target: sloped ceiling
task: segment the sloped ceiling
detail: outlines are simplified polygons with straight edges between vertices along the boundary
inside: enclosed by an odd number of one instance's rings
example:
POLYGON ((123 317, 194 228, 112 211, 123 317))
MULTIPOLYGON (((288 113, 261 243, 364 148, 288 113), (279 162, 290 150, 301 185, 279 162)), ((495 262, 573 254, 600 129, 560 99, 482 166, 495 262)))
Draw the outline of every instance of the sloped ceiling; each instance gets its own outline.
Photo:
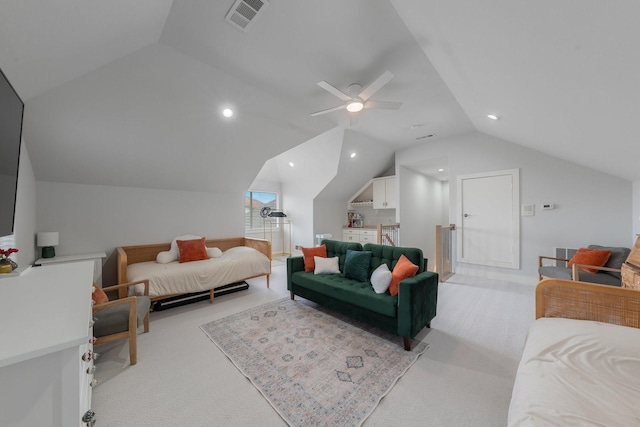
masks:
POLYGON ((423 136, 445 137, 478 130, 628 179, 640 179, 634 115, 640 108, 639 57, 640 32, 634 20, 640 13, 640 2, 621 0, 606 4, 597 0, 540 1, 508 0, 475 1, 471 0, 330 0, 319 2, 272 0, 247 34, 223 21, 233 0, 144 0, 134 1, 60 0, 53 2, 6 0, 0 3, 0 66, 26 102, 25 136, 37 179, 42 180, 185 190, 211 191, 247 189, 265 161, 337 126, 388 145, 391 151, 425 142, 423 136), (351 82, 366 85, 388 69, 396 76, 373 99, 404 102, 398 111, 365 110, 353 127, 344 111, 311 118, 308 113, 337 105, 341 102, 315 84, 324 79, 344 91, 351 82), (237 111, 232 120, 223 120, 218 113, 227 104, 237 111), (495 123, 485 118, 488 112, 501 116, 495 123))

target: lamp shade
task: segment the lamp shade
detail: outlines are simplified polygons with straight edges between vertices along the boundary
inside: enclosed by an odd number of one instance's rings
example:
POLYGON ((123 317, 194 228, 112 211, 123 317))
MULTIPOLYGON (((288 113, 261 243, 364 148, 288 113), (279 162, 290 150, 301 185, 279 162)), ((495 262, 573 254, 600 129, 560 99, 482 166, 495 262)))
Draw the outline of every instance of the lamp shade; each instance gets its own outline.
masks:
POLYGON ((37 246, 42 247, 54 246, 58 245, 59 237, 59 232, 37 232, 37 246))

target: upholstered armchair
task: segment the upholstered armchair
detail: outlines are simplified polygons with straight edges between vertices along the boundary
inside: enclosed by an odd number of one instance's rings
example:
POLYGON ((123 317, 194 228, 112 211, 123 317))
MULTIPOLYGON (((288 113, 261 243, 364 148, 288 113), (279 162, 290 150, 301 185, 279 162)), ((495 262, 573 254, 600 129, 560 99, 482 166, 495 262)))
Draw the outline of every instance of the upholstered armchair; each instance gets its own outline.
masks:
POLYGON ((93 305, 93 311, 95 322, 93 328, 93 334, 96 339, 95 344, 107 343, 115 340, 127 338, 129 342, 130 364, 134 366, 137 362, 137 328, 143 324, 145 333, 149 331, 149 312, 150 308, 149 287, 149 281, 145 280, 121 284, 108 287, 101 289, 106 293, 113 291, 127 290, 131 286, 138 284, 144 284, 144 295, 119 297, 120 292, 114 292, 116 299, 93 305))
POLYGON ((538 267, 539 279, 550 278, 564 279, 569 280, 616 286, 621 286, 621 269, 622 265, 627 258, 630 252, 630 248, 618 247, 605 247, 597 245, 589 245, 588 249, 606 250, 612 252, 604 265, 590 265, 574 263, 571 267, 567 267, 569 259, 559 258, 547 256, 538 256, 538 267), (548 261, 554 261, 554 265, 548 265, 548 261))

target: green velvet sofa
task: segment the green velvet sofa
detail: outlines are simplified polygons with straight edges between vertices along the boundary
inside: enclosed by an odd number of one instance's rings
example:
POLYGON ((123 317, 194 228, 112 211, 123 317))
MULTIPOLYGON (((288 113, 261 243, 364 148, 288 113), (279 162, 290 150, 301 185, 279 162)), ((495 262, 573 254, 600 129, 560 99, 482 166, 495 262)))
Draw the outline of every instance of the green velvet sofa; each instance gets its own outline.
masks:
POLYGON ((312 272, 305 272, 303 256, 291 257, 287 258, 287 285, 293 299, 297 295, 391 333, 403 337, 404 350, 410 350, 412 340, 425 326, 430 328, 430 322, 436 314, 438 283, 438 274, 424 270, 427 262, 419 248, 394 247, 367 243, 363 247, 360 243, 325 240, 321 243, 326 245, 328 258, 338 256, 340 271, 343 273, 347 250, 368 251, 372 252, 368 274, 369 280, 374 270, 384 262, 392 271, 401 255, 405 255, 412 263, 418 266, 416 276, 400 281, 398 296, 391 296, 389 292, 377 295, 369 281, 365 282, 345 278, 343 274, 330 274, 316 275, 312 272))

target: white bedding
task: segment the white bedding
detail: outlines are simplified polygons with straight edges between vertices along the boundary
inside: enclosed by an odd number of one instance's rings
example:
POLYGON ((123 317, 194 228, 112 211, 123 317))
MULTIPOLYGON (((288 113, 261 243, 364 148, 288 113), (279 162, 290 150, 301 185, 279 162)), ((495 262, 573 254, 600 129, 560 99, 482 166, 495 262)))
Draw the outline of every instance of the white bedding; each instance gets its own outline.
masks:
POLYGON ((553 318, 542 318, 535 321, 529 332, 514 386, 509 412, 508 426, 640 426, 640 329, 589 321, 553 318))
MULTIPOLYGON (((243 246, 237 246, 224 251, 220 257, 206 260, 181 263, 176 261, 165 264, 160 264, 154 261, 131 264, 127 268, 127 281, 133 281, 143 279, 149 279, 149 296, 154 297, 175 294, 205 291, 236 282, 243 279, 270 273, 270 261, 268 257, 255 249, 243 246)), ((144 294, 144 285, 135 285, 133 292, 138 295, 144 294)))

